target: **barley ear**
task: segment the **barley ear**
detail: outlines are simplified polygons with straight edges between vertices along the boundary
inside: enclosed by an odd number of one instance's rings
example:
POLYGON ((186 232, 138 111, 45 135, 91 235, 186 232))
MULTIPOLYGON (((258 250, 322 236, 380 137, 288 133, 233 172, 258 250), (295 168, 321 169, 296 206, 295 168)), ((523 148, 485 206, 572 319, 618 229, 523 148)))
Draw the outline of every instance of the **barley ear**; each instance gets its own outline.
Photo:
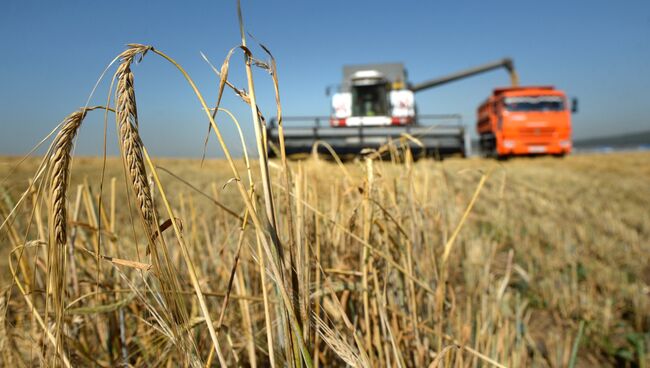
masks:
POLYGON ((146 225, 152 233, 155 228, 154 211, 150 189, 147 180, 147 176, 142 153, 142 143, 138 131, 138 120, 134 86, 134 77, 130 66, 138 55, 140 59, 153 47, 136 44, 131 44, 120 56, 120 64, 116 73, 117 81, 116 115, 119 127, 120 141, 122 152, 129 178, 135 194, 139 210, 146 225))

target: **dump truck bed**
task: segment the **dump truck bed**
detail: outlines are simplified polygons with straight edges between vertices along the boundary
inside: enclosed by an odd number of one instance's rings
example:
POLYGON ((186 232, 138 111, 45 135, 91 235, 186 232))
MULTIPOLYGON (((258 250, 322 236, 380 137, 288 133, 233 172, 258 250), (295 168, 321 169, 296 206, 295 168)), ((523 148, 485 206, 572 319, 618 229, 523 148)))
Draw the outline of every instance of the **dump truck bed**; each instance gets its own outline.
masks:
MULTIPOLYGON (((458 123, 460 119, 460 115, 427 115, 418 117, 418 125, 400 126, 378 126, 338 127, 322 126, 321 122, 328 123, 329 117, 318 117, 288 118, 284 119, 284 128, 285 148, 288 155, 312 152, 313 148, 317 142, 326 142, 338 155, 359 154, 365 149, 378 149, 391 141, 398 145, 402 142, 407 143, 414 154, 424 154, 428 156, 469 155, 470 144, 466 128, 458 123), (312 126, 295 126, 294 122, 308 122, 312 122, 312 126), (405 137, 414 137, 418 142, 405 137), (439 120, 441 124, 430 124, 439 120), (450 123, 454 121, 458 124, 450 123)), ((279 147, 279 131, 277 126, 272 122, 267 131, 269 143, 269 155, 274 156, 278 153, 274 148, 279 147)), ((318 145, 317 151, 324 153, 329 152, 325 146, 318 145)))

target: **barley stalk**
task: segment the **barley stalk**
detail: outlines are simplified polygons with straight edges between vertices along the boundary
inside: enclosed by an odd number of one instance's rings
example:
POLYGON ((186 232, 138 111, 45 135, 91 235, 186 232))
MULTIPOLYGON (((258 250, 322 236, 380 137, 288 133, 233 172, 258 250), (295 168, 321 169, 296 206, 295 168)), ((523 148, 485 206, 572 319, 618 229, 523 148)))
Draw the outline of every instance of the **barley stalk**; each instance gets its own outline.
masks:
MULTIPOLYGON (((71 152, 77 132, 87 112, 98 107, 84 108, 74 112, 64 119, 63 123, 53 142, 51 154, 49 159, 50 171, 49 177, 50 193, 49 199, 50 203, 49 216, 50 241, 48 245, 48 295, 51 295, 55 319, 55 349, 59 355, 63 356, 62 336, 66 289, 65 280, 65 264, 67 236, 67 208, 66 195, 68 186, 71 160, 71 152)), ((48 315, 46 310, 46 322, 48 315)))
POLYGON ((144 230, 148 238, 147 254, 152 253, 152 263, 154 271, 158 278, 161 288, 165 293, 165 303, 169 310, 168 321, 172 327, 173 333, 180 349, 185 352, 186 356, 193 366, 198 366, 199 362, 193 350, 194 345, 189 334, 181 333, 189 318, 187 311, 181 300, 177 297, 180 284, 166 250, 163 237, 154 237, 158 232, 157 218, 144 160, 143 154, 144 146, 138 132, 139 125, 134 85, 134 77, 131 66, 137 57, 139 62, 148 51, 154 49, 151 45, 129 44, 127 49, 118 56, 120 63, 115 75, 117 80, 116 93, 116 116, 118 127, 123 161, 136 201, 143 223, 144 230), (161 244, 162 254, 165 262, 161 264, 155 244, 161 244))

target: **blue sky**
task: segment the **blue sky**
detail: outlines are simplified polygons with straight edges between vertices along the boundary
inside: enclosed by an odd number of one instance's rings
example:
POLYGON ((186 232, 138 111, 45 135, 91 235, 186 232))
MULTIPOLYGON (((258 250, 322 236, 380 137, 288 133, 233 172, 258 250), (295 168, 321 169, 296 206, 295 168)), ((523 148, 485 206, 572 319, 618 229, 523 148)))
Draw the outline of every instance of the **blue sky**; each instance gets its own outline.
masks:
MULTIPOLYGON (((282 103, 285 115, 329 115, 329 102, 324 92, 326 86, 340 82, 342 64, 404 61, 413 83, 506 56, 513 57, 523 84, 552 84, 580 99, 580 113, 574 116, 574 138, 581 138, 650 130, 650 1, 636 1, 362 1, 242 1, 246 29, 272 50, 278 62, 282 103)), ((108 62, 130 42, 151 44, 174 57, 188 70, 208 99, 215 101, 218 81, 198 52, 203 51, 218 67, 229 49, 239 44, 235 1, 109 1, 0 1, 0 154, 24 154, 70 112, 84 104, 96 80, 108 62)), ((199 156, 208 124, 193 93, 177 72, 153 53, 134 69, 141 128, 144 142, 153 154, 168 156, 199 156)), ((475 108, 494 88, 508 83, 506 72, 496 71, 416 95, 420 113, 462 113, 466 125, 474 126, 475 108)), ((86 155, 101 154, 103 116, 99 112, 86 119, 75 152, 86 155)), ((275 104, 269 76, 261 71, 255 74, 260 104, 266 116, 274 116, 275 104)), ((253 148, 250 109, 227 92, 222 105, 235 113, 244 126, 249 144, 253 148)), ((232 57, 231 78, 239 86, 245 85, 241 54, 232 57)), ((220 124, 235 153, 240 153, 233 125, 222 117, 220 124)), ((105 104, 111 78, 102 82, 92 103, 105 104)), ((115 153, 114 119, 109 120, 109 152, 115 153)), ((212 137, 210 157, 221 154, 212 137)), ((260 48, 253 49, 263 59, 260 48)))

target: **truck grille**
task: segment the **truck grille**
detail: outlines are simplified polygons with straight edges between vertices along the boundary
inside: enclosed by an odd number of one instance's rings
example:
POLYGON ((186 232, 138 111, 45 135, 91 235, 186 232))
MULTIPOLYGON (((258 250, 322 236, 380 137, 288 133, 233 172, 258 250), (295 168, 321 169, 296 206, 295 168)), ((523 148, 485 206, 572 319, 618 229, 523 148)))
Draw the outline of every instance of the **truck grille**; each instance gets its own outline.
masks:
POLYGON ((554 137, 555 133, 555 128, 551 127, 526 127, 519 129, 519 133, 522 137, 533 138, 550 138, 554 137))

